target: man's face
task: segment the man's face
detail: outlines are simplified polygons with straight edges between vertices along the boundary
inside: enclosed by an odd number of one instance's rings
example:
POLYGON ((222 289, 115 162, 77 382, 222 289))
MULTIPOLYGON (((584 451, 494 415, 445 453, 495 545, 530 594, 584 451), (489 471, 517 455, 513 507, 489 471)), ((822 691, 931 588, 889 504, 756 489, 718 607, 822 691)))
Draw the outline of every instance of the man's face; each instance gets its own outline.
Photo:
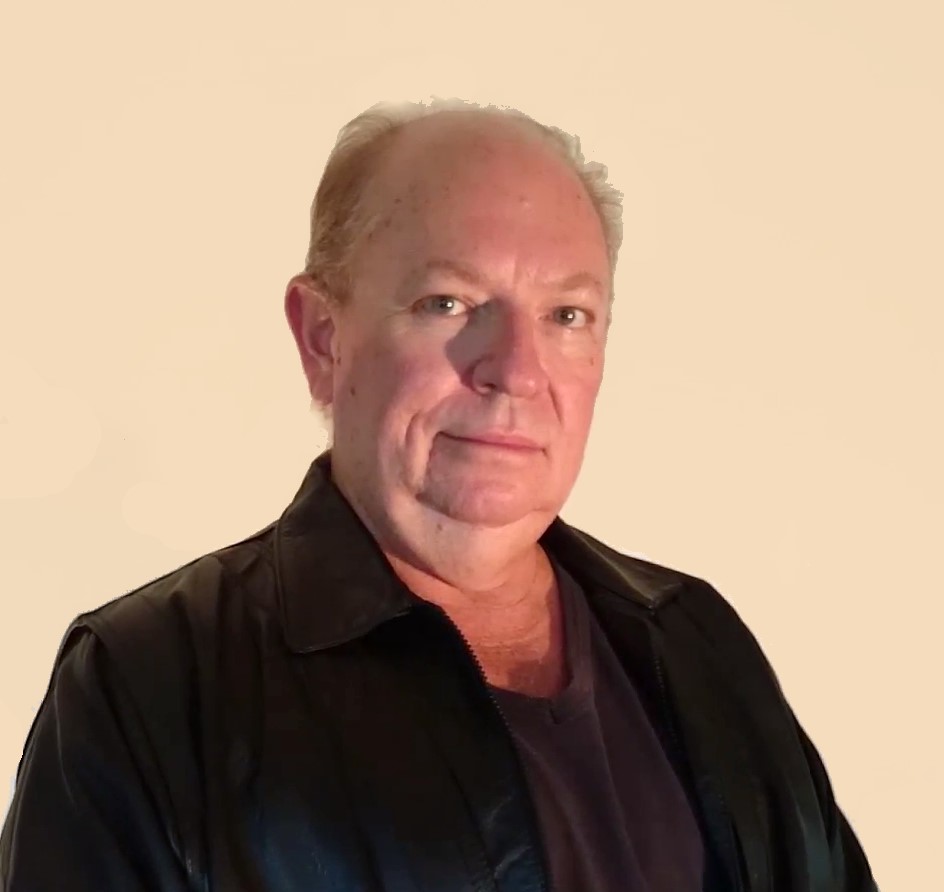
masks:
POLYGON ((334 430, 333 465, 362 506, 395 526, 451 520, 497 528, 519 522, 544 528, 560 510, 579 472, 602 374, 609 309, 610 268, 601 224, 579 179, 549 149, 517 125, 477 121, 470 126, 433 118, 410 125, 387 158, 372 194, 384 219, 358 258, 351 302, 336 313, 332 381, 334 430), (524 438, 531 446, 490 445, 477 439, 502 434, 524 438))

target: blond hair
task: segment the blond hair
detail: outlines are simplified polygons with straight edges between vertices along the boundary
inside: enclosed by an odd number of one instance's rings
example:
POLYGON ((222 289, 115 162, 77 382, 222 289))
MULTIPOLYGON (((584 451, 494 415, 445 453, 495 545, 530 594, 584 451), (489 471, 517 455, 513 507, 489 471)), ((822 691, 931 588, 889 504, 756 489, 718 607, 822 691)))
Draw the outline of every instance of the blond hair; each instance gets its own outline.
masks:
POLYGON ((408 123, 445 111, 471 111, 514 118, 537 129, 580 178, 601 221, 611 269, 610 293, 612 297, 612 277, 622 239, 622 194, 607 181, 607 168, 602 164, 586 161, 581 151, 579 138, 555 127, 540 123, 519 110, 491 105, 485 106, 459 99, 433 98, 426 102, 380 102, 358 115, 342 127, 327 162, 311 207, 310 237, 305 270, 326 297, 340 304, 349 298, 352 288, 353 261, 358 249, 378 221, 369 211, 369 185, 378 168, 381 157, 395 137, 408 123))

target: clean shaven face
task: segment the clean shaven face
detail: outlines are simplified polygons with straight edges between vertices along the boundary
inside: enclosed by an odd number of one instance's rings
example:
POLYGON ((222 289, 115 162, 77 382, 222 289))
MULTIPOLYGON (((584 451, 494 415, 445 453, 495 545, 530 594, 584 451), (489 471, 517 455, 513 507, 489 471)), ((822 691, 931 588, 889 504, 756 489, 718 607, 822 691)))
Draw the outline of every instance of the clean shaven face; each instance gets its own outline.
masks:
POLYGON ((396 527, 451 523, 488 527, 523 524, 542 531, 560 510, 578 476, 602 375, 609 311, 610 267, 601 223, 579 178, 538 137, 517 124, 444 115, 409 124, 386 157, 372 193, 383 218, 357 259, 352 300, 337 314, 332 389, 334 428, 333 463, 362 507, 396 527))

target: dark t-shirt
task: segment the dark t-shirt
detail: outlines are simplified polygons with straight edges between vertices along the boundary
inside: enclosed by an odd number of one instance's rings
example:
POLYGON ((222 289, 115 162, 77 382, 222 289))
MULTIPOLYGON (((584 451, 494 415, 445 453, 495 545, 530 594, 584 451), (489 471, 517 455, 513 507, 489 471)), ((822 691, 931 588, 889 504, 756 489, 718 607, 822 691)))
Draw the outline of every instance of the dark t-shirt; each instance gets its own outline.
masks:
POLYGON ((491 687, 510 725, 534 797, 550 863, 552 889, 556 892, 693 892, 702 888, 703 850, 699 829, 680 783, 659 742, 635 690, 611 648, 578 583, 554 561, 562 603, 570 682, 556 699, 540 699, 491 687))

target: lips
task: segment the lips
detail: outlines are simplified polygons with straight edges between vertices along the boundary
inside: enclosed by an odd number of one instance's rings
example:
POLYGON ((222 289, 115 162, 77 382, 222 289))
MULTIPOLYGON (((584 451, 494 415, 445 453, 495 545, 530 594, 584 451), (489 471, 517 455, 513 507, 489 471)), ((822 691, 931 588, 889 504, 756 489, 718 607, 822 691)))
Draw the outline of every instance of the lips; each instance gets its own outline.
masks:
POLYGON ((540 445, 529 438, 519 435, 500 432, 477 432, 466 434, 444 434, 452 439, 469 442, 524 451, 536 451, 541 449, 540 445))

